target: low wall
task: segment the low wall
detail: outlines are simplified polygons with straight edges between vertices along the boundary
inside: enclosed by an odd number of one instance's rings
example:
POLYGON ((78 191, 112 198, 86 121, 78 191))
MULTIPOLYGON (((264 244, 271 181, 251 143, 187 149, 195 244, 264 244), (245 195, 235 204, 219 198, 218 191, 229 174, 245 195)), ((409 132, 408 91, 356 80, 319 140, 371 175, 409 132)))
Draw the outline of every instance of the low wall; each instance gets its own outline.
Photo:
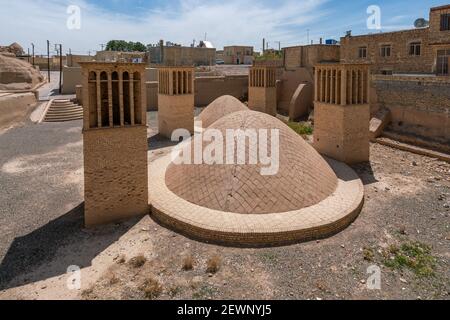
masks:
POLYGON ((392 76, 376 75, 372 75, 372 87, 376 101, 371 101, 379 107, 383 107, 391 110, 392 120, 391 129, 398 132, 428 138, 444 144, 450 144, 450 79, 445 77, 425 76, 416 76, 396 75, 392 76))
POLYGON ((0 111, 1 115, 0 120, 0 129, 5 129, 27 120, 29 114, 33 110, 37 103, 36 97, 34 93, 29 92, 27 93, 11 94, 7 94, 0 96, 0 111))
POLYGON ((65 94, 73 94, 77 91, 75 91, 76 86, 81 84, 81 68, 79 67, 69 67, 65 66, 63 69, 63 78, 62 93, 65 94))
POLYGON ((148 81, 144 84, 146 85, 147 99, 147 111, 157 111, 158 109, 158 82, 156 81, 148 81))
POLYGON ((246 75, 238 76, 225 76, 203 77, 199 77, 195 79, 195 106, 199 107, 203 107, 208 105, 220 96, 227 95, 231 95, 238 99, 244 98, 248 96, 248 76, 246 75))

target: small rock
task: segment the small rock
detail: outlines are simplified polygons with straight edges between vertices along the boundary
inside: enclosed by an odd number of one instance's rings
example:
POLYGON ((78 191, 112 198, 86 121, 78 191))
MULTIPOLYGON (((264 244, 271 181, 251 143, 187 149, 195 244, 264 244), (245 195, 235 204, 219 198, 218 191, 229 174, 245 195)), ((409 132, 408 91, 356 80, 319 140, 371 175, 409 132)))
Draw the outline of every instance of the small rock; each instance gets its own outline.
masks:
POLYGON ((315 299, 318 301, 322 301, 322 298, 318 297, 315 299))
POLYGON ((366 284, 366 279, 365 281, 364 279, 360 281, 362 285, 363 284, 366 284))
POLYGON ((400 282, 405 283, 405 284, 408 283, 406 279, 400 278, 400 280, 399 278, 400 282))
POLYGON ((212 275, 214 274, 210 273, 209 272, 208 277, 212 278, 214 276, 212 275))
POLYGON ((47 287, 48 286, 44 285, 40 288, 43 290, 47 288, 47 287))
POLYGON ((415 161, 413 161, 412 164, 414 166, 418 166, 417 162, 415 161))
POLYGON ((388 187, 385 188, 386 191, 390 191, 391 189, 388 187))
POLYGON ((448 209, 449 207, 450 209, 450 204, 444 204, 444 208, 448 209))
POLYGON ((252 268, 251 271, 253 273, 256 271, 252 268))
POLYGON ((341 248, 345 248, 345 245, 343 244, 342 243, 341 248))

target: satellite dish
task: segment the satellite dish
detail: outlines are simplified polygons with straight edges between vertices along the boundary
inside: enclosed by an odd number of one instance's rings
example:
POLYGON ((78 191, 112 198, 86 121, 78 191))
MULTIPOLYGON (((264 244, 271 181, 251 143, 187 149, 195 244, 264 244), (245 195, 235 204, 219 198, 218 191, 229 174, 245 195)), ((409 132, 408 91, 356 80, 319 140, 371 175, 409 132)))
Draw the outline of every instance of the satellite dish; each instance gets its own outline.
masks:
POLYGON ((415 28, 421 28, 428 27, 429 25, 429 21, 428 21, 423 18, 420 18, 416 20, 414 24, 415 28))

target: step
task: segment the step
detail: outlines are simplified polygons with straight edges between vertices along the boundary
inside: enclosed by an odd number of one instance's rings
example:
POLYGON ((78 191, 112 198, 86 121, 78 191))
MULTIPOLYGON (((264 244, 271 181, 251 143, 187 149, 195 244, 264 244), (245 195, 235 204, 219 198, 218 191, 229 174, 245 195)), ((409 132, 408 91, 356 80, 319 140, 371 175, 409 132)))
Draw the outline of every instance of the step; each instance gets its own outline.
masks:
POLYGON ((76 111, 83 110, 82 108, 78 107, 69 107, 65 108, 51 108, 47 111, 50 112, 61 112, 72 111, 76 111))
POLYGON ((76 104, 72 103, 69 103, 65 104, 52 104, 52 106, 50 107, 56 108, 60 108, 69 107, 76 106, 76 104))
POLYGON ((51 119, 56 119, 66 117, 76 117, 83 116, 83 113, 69 113, 65 114, 54 114, 48 115, 44 118, 46 119, 53 118, 51 119))
POLYGON ((45 121, 55 121, 53 122, 63 121, 72 120, 81 119, 84 117, 81 115, 67 115, 69 116, 53 117, 47 117, 46 116, 45 121))
POLYGON ((59 122, 66 122, 71 121, 82 120, 81 116, 80 118, 75 118, 59 119, 49 119, 47 120, 46 118, 45 122, 50 122, 54 123, 59 122))
POLYGON ((65 108, 51 108, 47 111, 50 112, 60 112, 71 111, 75 111, 84 110, 80 107, 67 107, 65 108))
POLYGON ((71 111, 73 112, 56 113, 47 113, 46 117, 57 117, 73 115, 83 115, 83 111, 71 111))

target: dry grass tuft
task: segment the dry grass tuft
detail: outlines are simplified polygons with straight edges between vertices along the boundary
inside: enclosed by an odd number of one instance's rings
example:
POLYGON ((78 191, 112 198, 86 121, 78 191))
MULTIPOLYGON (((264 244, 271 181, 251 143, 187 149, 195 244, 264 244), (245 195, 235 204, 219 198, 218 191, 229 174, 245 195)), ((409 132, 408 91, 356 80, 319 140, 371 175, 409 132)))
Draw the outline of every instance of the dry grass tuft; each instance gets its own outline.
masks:
POLYGON ((126 256, 123 254, 119 256, 117 260, 117 263, 120 264, 124 264, 126 261, 126 256))
POLYGON ((140 255, 131 259, 129 262, 130 265, 135 268, 139 268, 143 266, 144 266, 147 261, 146 257, 144 255, 140 255))
POLYGON ((156 279, 149 277, 144 282, 141 286, 140 288, 143 292, 146 298, 151 300, 154 299, 158 298, 161 294, 163 290, 161 285, 160 284, 156 279))
POLYGON ((107 278, 107 283, 110 285, 114 285, 120 282, 120 279, 119 278, 115 273, 111 272, 107 275, 106 280, 107 278))
POLYGON ((128 264, 132 266, 134 268, 139 268, 143 266, 147 262, 147 258, 142 255, 142 254, 129 260, 128 263, 128 264))
POLYGON ((218 272, 220 268, 221 261, 220 257, 216 255, 216 256, 211 257, 207 262, 207 267, 206 272, 214 274, 218 272))
POLYGON ((183 259, 182 269, 185 271, 189 271, 193 269, 194 265, 194 260, 192 256, 190 254, 183 259))

